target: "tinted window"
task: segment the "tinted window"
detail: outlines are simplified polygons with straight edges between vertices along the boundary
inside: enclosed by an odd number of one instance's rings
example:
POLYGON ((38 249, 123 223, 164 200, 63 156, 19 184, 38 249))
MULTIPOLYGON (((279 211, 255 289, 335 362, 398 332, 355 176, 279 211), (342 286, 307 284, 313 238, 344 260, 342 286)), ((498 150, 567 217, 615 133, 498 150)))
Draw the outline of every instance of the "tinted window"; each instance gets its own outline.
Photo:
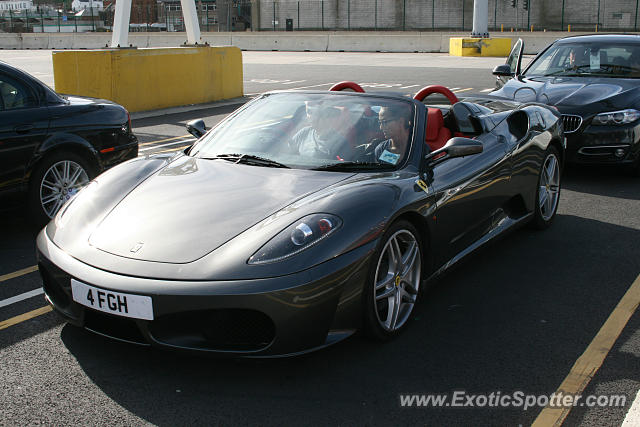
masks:
POLYGON ((24 108, 28 108, 37 106, 37 99, 31 90, 24 84, 6 75, 0 74, 0 109, 5 110, 10 110, 24 108))

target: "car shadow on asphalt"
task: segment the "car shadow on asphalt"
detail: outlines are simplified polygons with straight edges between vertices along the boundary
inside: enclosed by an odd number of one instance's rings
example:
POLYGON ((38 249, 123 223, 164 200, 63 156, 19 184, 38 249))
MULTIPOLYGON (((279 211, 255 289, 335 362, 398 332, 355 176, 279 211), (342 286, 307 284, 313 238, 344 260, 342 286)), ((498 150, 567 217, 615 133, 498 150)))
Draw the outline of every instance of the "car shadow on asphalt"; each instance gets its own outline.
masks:
POLYGON ((222 359, 159 351, 115 342, 67 325, 62 330, 61 339, 91 381, 119 405, 144 420, 157 425, 230 424, 290 425, 345 424, 369 425, 428 424, 530 424, 542 408, 492 408, 484 407, 400 408, 400 393, 450 393, 463 390, 471 394, 499 392, 505 393, 549 394, 555 391, 639 273, 636 262, 620 262, 640 258, 640 231, 571 215, 558 215, 552 228, 542 232, 521 229, 480 251, 442 278, 426 294, 412 316, 408 330, 391 342, 376 344, 358 335, 327 349, 296 358, 264 360, 222 359))
POLYGON ((632 176, 628 169, 622 168, 617 165, 567 165, 563 174, 562 189, 583 193, 632 200, 640 200, 640 177, 632 176))

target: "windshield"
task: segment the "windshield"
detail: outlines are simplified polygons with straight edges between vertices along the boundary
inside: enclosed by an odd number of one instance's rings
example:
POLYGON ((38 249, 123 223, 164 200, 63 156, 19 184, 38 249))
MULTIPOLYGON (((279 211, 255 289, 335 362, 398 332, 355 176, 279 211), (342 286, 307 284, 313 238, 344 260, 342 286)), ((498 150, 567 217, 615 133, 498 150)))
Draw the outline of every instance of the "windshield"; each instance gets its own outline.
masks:
POLYGON ((262 166, 334 170, 354 170, 396 168, 406 159, 410 150, 413 128, 414 105, 409 101, 351 95, 294 93, 290 92, 266 95, 250 104, 207 134, 196 144, 189 154, 201 158, 239 162, 262 166))
POLYGON ((525 72, 526 77, 539 76, 588 76, 624 78, 640 78, 640 44, 615 44, 598 42, 600 43, 566 43, 554 45, 537 58, 525 72))

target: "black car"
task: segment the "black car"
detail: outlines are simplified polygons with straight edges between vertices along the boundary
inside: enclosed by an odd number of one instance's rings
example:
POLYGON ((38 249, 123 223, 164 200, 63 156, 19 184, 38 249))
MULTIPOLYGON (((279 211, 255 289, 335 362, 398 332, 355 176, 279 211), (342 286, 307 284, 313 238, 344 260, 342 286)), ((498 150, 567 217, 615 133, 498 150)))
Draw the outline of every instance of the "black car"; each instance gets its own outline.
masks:
POLYGON ((522 102, 538 101, 556 107, 563 116, 564 132, 567 138, 567 161, 576 163, 625 165, 636 174, 640 174, 640 35, 616 35, 610 34, 568 37, 558 40, 539 53, 525 69, 521 70, 522 51, 524 46, 522 40, 517 41, 506 63, 495 68, 492 73, 497 76, 498 89, 490 94, 522 102))
MULTIPOLYGON (((448 89, 431 86, 410 99, 398 95, 337 92, 282 92, 265 94, 241 108, 204 135, 186 152, 131 160, 104 173, 59 212, 37 238, 39 267, 47 300, 66 320, 92 331, 121 340, 158 347, 247 356, 291 355, 330 345, 362 328, 376 339, 390 339, 405 328, 426 278, 436 277, 464 257, 502 233, 528 223, 543 229, 551 224, 558 208, 563 151, 560 114, 546 106, 482 99, 457 100, 448 89), (429 92, 445 93, 455 105, 429 109, 421 100, 429 92)), ((204 131, 202 122, 189 125, 197 136, 204 131)))
POLYGON ((43 225, 56 214, 62 205, 98 174, 112 166, 137 156, 139 143, 132 132, 129 114, 123 107, 109 101, 71 96, 61 96, 44 84, 21 70, 0 62, 0 197, 17 192, 28 194, 29 211, 36 224, 43 225))

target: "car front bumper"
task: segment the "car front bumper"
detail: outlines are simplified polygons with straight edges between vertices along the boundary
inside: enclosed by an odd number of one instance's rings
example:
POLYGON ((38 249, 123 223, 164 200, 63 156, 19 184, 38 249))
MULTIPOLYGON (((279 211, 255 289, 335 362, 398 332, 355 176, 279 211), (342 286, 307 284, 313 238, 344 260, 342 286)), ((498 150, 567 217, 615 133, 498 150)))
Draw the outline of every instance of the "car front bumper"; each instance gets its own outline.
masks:
POLYGON ((575 132, 565 133, 567 140, 566 160, 571 163, 590 164, 608 164, 635 165, 640 159, 640 123, 619 126, 595 126, 588 124, 575 132))
POLYGON ((56 246, 42 231, 37 238, 37 255, 47 301, 69 322, 102 335, 123 341, 169 349, 187 350, 222 355, 264 357, 284 356, 302 353, 329 345, 347 337, 361 326, 362 289, 366 281, 370 256, 377 242, 372 242, 303 272, 274 278, 236 281, 168 281, 115 274, 88 265, 72 257, 56 246), (73 301, 70 282, 72 278, 86 284, 114 292, 134 293, 151 296, 153 305, 153 320, 142 320, 112 315, 91 309, 73 301), (131 292, 126 283, 132 283, 131 289, 145 289, 145 293, 131 292))

